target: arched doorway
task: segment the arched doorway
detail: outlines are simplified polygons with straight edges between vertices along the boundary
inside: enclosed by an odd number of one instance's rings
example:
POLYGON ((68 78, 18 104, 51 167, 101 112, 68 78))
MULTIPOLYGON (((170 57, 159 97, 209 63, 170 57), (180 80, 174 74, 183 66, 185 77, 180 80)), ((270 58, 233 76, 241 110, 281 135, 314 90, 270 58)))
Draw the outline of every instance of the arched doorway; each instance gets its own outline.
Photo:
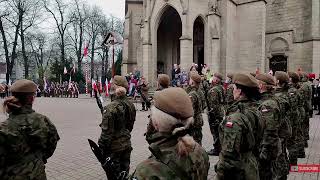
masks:
POLYGON ((160 73, 171 74, 172 68, 174 64, 180 64, 180 38, 182 34, 182 24, 180 16, 176 10, 173 7, 169 6, 165 11, 162 16, 160 20, 160 23, 157 30, 157 73, 159 74, 160 73))
POLYGON ((269 68, 275 73, 277 71, 282 71, 286 72, 287 70, 287 57, 283 55, 274 55, 270 60, 269 64, 269 68))
POLYGON ((203 21, 201 17, 199 17, 195 20, 193 28, 193 62, 197 64, 198 64, 198 72, 201 73, 202 67, 202 66, 204 63, 204 25, 203 21))

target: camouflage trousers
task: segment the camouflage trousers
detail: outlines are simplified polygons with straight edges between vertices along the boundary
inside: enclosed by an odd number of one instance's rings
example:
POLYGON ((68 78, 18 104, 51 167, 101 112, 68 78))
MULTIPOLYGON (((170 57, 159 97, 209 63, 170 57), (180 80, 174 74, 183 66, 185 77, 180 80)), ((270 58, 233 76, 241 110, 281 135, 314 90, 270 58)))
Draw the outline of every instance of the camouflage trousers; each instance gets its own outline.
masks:
POLYGON ((272 162, 270 161, 264 160, 260 160, 259 163, 259 174, 260 180, 272 180, 273 174, 271 170, 272 168, 272 162))
POLYGON ((213 115, 210 114, 210 112, 208 118, 210 129, 210 131, 213 137, 213 145, 214 149, 218 150, 219 152, 221 149, 221 145, 219 137, 219 126, 223 118, 221 117, 216 117, 213 115))
POLYGON ((286 150, 287 145, 286 140, 282 139, 281 140, 282 153, 278 156, 276 160, 272 162, 272 168, 273 178, 274 180, 278 180, 287 179, 287 175, 289 174, 289 167, 290 169, 289 161, 286 150))
POLYGON ((203 136, 202 131, 202 127, 195 127, 191 129, 190 136, 192 136, 195 141, 199 144, 202 145, 202 140, 203 136))
POLYGON ((130 163, 130 159, 132 148, 129 148, 123 151, 117 152, 115 152, 110 154, 110 157, 115 165, 116 169, 115 171, 118 172, 127 171, 125 172, 129 173, 130 163))
POLYGON ((303 133, 305 141, 306 143, 309 139, 309 125, 310 117, 308 112, 306 112, 305 117, 304 117, 302 125, 303 133))

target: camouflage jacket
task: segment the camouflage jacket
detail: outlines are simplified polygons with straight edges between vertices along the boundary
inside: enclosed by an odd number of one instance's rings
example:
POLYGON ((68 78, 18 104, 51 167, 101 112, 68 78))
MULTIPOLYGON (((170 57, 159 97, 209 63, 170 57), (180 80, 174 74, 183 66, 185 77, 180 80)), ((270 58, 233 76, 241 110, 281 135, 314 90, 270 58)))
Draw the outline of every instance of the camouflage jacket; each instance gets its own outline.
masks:
POLYGON ((213 86, 209 91, 207 96, 208 100, 208 112, 214 114, 214 116, 219 117, 223 117, 224 115, 224 110, 223 105, 225 101, 223 100, 225 99, 224 95, 224 91, 222 86, 220 85, 215 85, 217 86, 213 86))
POLYGON ((200 85, 199 89, 202 93, 202 110, 206 109, 208 105, 207 93, 208 93, 210 87, 207 81, 205 80, 203 80, 200 85))
POLYGON ((312 111, 312 83, 309 81, 305 82, 304 81, 301 85, 301 86, 300 90, 303 96, 304 101, 304 105, 306 113, 310 111, 311 109, 312 111))
POLYGON ((280 109, 281 119, 279 131, 279 137, 283 139, 287 139, 291 137, 292 133, 292 128, 291 123, 289 118, 290 116, 290 109, 291 111, 290 101, 288 95, 288 91, 282 88, 277 88, 275 92, 275 98, 279 104, 280 109))
POLYGON ((31 106, 24 106, 19 110, 9 114, 9 118, 0 125, 0 180, 7 180, 24 179, 33 180, 42 180, 46 179, 45 170, 45 165, 47 161, 53 154, 56 148, 57 143, 60 138, 55 127, 47 117, 37 113, 33 110, 31 106))
POLYGON ((233 92, 234 88, 234 84, 230 84, 227 86, 226 93, 226 101, 227 105, 232 105, 232 104, 234 101, 233 92))
POLYGON ((123 97, 115 97, 111 103, 107 105, 104 109, 103 115, 102 122, 100 126, 102 130, 101 135, 98 141, 99 146, 104 153, 117 152, 125 150, 131 147, 131 131, 132 131, 136 116, 136 111, 134 105, 124 95, 123 97))
POLYGON ((251 117, 248 116, 249 112, 247 110, 251 109, 250 101, 246 100, 238 100, 231 106, 228 109, 226 118, 222 121, 219 127, 219 136, 222 147, 219 157, 219 161, 215 166, 215 170, 217 173, 217 179, 244 179, 249 180, 258 179, 258 168, 256 160, 252 152, 254 150, 256 142, 253 126, 255 126, 251 117))
POLYGON ((299 118, 300 114, 299 107, 300 93, 298 89, 297 89, 292 85, 290 85, 290 87, 288 91, 288 94, 290 106, 290 110, 289 114, 290 122, 292 126, 297 126, 299 122, 299 118))
POLYGON ((259 158, 263 160, 268 160, 266 161, 275 160, 278 156, 279 152, 281 151, 280 147, 280 141, 278 132, 279 130, 281 118, 280 117, 280 108, 278 103, 274 98, 272 93, 270 92, 265 92, 267 93, 262 93, 262 97, 260 105, 258 109, 261 113, 261 118, 264 122, 265 126, 263 134, 263 138, 260 144, 259 154, 259 158))
POLYGON ((200 145, 196 143, 194 147, 191 148, 194 150, 185 156, 179 156, 177 152, 177 138, 172 137, 171 133, 160 133, 158 132, 152 135, 152 139, 149 148, 152 154, 150 158, 140 163, 136 168, 130 179, 139 180, 149 180, 153 179, 162 180, 207 180, 208 172, 210 165, 208 156, 206 152, 200 145))
POLYGON ((189 87, 188 89, 187 87, 187 92, 189 95, 191 99, 193 105, 194 113, 194 120, 193 127, 199 128, 203 126, 202 109, 202 99, 200 94, 199 93, 199 89, 195 87, 189 87))

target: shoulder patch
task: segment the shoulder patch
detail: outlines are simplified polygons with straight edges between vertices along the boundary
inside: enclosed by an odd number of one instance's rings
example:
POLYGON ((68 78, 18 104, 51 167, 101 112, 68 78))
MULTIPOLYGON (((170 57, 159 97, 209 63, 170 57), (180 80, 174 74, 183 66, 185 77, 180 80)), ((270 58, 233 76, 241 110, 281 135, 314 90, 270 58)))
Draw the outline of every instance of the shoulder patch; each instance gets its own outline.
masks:
POLYGON ((226 123, 226 127, 231 128, 233 127, 233 123, 229 121, 226 123))

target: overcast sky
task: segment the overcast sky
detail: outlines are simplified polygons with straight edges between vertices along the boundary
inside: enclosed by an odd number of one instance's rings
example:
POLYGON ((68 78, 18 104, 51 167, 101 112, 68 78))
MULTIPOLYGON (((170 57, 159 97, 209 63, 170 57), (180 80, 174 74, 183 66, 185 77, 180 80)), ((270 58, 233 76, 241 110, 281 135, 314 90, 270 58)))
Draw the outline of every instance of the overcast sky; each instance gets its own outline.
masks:
POLYGON ((125 15, 125 0, 85 0, 89 3, 87 4, 95 5, 99 6, 104 12, 106 15, 110 15, 110 14, 114 16, 119 18, 124 19, 125 15))

